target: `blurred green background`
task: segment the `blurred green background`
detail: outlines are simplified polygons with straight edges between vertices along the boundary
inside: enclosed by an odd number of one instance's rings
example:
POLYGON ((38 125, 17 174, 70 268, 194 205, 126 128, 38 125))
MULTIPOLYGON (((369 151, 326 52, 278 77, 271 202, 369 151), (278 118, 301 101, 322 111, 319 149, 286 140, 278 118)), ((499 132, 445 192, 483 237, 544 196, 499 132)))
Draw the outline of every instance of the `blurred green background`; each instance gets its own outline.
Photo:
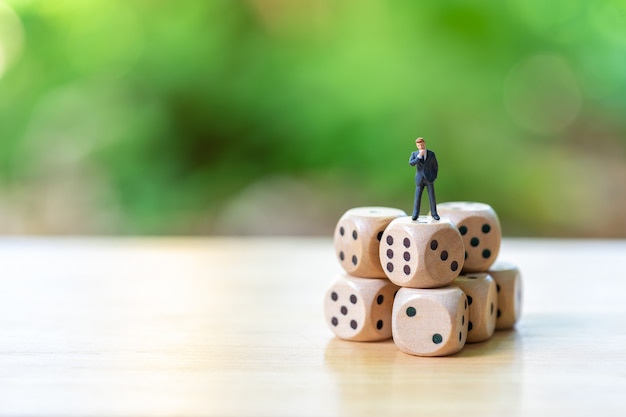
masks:
MULTIPOLYGON (((330 235, 337 220, 348 208, 367 204, 412 209, 415 170, 407 162, 416 137, 423 136, 440 161, 440 173, 436 185, 438 202, 461 200, 486 202, 496 209, 506 236, 626 237, 626 1, 537 0, 478 1, 348 0, 0 0, 0 234, 215 235, 233 234, 330 235)), ((429 208, 424 195, 423 214, 429 208)))

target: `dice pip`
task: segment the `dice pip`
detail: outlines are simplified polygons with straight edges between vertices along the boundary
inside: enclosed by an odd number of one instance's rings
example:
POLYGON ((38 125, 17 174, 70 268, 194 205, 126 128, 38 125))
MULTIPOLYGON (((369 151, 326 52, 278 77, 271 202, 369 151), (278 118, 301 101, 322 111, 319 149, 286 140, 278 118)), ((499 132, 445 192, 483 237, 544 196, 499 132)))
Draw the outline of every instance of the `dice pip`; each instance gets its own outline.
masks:
POLYGON ((498 298, 495 281, 488 273, 471 273, 458 276, 452 283, 457 286, 466 294, 468 303, 469 313, 467 343, 474 343, 486 340, 492 336, 496 326, 496 321, 498 305, 498 298))
POLYGON ((401 216, 406 216, 405 212, 399 209, 384 207, 359 207, 348 210, 339 220, 334 230, 334 246, 340 264, 347 273, 354 276, 376 278, 385 278, 378 255, 380 240, 385 228, 392 220, 401 216))
POLYGON ((401 288, 397 293, 393 304, 392 321, 392 331, 394 343, 402 351, 411 355, 424 356, 444 356, 453 354, 461 350, 465 344, 468 332, 468 304, 466 295, 457 287, 451 286, 441 288, 427 289, 401 288))
POLYGON ((394 297, 398 287, 386 279, 352 277, 342 273, 327 291, 324 303, 324 310, 327 323, 336 336, 342 339, 354 341, 378 341, 390 338, 392 333, 391 326, 391 315, 394 297))
POLYGON ((521 314, 522 298, 522 281, 521 274, 518 267, 511 263, 498 260, 489 270, 489 274, 495 279, 498 298, 498 304, 496 324, 496 330, 509 329, 513 327, 519 319, 521 314))
POLYGON ((380 259, 385 275, 394 283, 402 287, 423 288, 433 288, 445 286, 455 279, 461 271, 464 261, 464 247, 462 237, 457 229, 450 220, 442 219, 438 222, 431 217, 421 216, 415 221, 407 216, 397 218, 390 223, 383 233, 379 250, 380 259))
POLYGON ((493 208, 487 204, 476 202, 445 202, 437 205, 439 215, 450 219, 457 227, 463 238, 465 249, 465 260, 462 272, 486 272, 496 259, 500 249, 501 239, 501 228, 499 220, 493 208))

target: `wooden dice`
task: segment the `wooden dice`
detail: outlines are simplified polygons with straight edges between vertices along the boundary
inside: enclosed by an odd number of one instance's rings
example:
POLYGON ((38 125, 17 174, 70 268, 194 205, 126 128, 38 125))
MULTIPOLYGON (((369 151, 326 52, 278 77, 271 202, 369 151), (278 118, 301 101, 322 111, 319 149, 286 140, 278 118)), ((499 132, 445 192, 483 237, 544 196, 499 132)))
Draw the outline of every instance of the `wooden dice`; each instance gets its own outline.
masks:
POLYGON ((353 277, 343 274, 335 282, 327 291, 324 302, 325 317, 330 329, 341 339, 356 341, 375 341, 388 339, 392 336, 391 318, 394 296, 399 288, 386 279, 364 278, 353 277))
POLYGON ((466 294, 469 308, 469 317, 467 343, 472 343, 484 341, 491 337, 495 331, 498 305, 498 298, 495 281, 488 273, 471 273, 458 276, 452 284, 457 286, 466 294))
POLYGON ((447 285, 460 273, 464 262, 464 247, 462 238, 458 230, 449 220, 443 219, 436 221, 431 217, 421 216, 414 222, 411 217, 405 216, 391 221, 383 233, 379 249, 380 260, 384 272, 389 279, 399 286, 417 288, 435 288, 447 285))
POLYGON ((324 309, 327 323, 336 336, 342 339, 356 341, 376 341, 391 338, 391 314, 394 295, 398 288, 386 278, 379 261, 379 245, 384 229, 394 219, 400 216, 406 216, 405 212, 399 209, 384 207, 359 207, 348 210, 339 220, 334 231, 334 246, 340 265, 347 274, 341 274, 327 291, 324 303, 324 309))
POLYGON ((338 338, 351 341, 380 341, 392 337, 396 346, 405 353, 418 356, 444 356, 456 354, 467 344, 488 340, 496 329, 510 328, 518 321, 521 308, 521 279, 518 268, 511 264, 494 262, 500 251, 501 231, 498 217, 489 205, 475 202, 453 202, 438 205, 440 221, 428 216, 421 216, 414 220, 399 209, 384 207, 361 207, 350 209, 339 219, 334 232, 334 245, 337 258, 344 271, 326 292, 324 303, 325 319, 330 329, 338 338))
POLYGON ((359 207, 348 210, 339 220, 335 228, 334 237, 334 245, 338 260, 343 269, 350 275, 361 277, 381 278, 385 277, 379 258, 379 244, 384 230, 392 220, 401 216, 406 216, 405 212, 399 209, 384 207, 359 207))
POLYGON ((495 261, 499 253, 501 242, 501 228, 499 220, 493 208, 487 204, 476 202, 449 202, 436 205, 439 215, 449 219, 455 224, 463 238, 465 249, 465 261, 463 267, 463 272, 485 272, 495 261))
POLYGON ((443 356, 453 354, 461 350, 465 343, 468 332, 468 305, 466 296, 458 287, 448 286, 443 288, 429 289, 402 288, 397 292, 393 307, 392 318, 392 324, 393 340, 400 350, 406 353, 419 356, 443 356))
POLYGON ((496 326, 497 330, 512 328, 517 322, 521 315, 522 297, 522 281, 521 274, 517 266, 509 262, 498 261, 489 269, 489 273, 495 281, 498 297, 498 304, 496 326))
POLYGON ((452 221, 444 219, 437 221, 431 217, 421 216, 415 221, 406 216, 397 218, 390 222, 383 233, 379 250, 380 259, 383 270, 390 281, 402 287, 398 292, 394 301, 392 316, 393 339, 397 346, 406 353, 421 356, 444 356, 458 352, 466 343, 468 319, 467 315, 468 307, 465 295, 458 287, 447 286, 460 274, 464 259, 464 249, 462 237, 452 221))

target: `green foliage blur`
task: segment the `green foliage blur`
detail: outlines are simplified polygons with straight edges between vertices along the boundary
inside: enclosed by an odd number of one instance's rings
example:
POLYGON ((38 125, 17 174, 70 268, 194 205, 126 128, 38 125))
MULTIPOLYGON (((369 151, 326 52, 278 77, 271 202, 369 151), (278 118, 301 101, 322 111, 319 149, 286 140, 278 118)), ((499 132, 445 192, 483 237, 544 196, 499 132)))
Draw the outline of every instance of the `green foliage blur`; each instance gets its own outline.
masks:
MULTIPOLYGON (((8 234, 215 235, 244 234, 330 235, 339 216, 350 207, 373 205, 412 209, 415 170, 407 164, 416 137, 422 136, 439 159, 440 171, 436 186, 438 201, 477 201, 490 204, 498 213, 506 236, 626 237, 626 3, 621 0, 508 0, 504 1, 314 0, 0 0, 0 233, 8 234)), ((429 209, 424 195, 423 214, 429 209)))

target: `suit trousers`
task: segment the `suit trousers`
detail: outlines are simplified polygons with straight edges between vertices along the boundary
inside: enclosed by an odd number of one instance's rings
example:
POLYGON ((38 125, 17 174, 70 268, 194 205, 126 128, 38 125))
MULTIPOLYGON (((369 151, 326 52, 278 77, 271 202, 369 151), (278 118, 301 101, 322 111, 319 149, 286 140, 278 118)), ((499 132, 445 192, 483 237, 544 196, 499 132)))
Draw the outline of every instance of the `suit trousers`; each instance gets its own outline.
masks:
POLYGON ((414 204, 413 213, 413 217, 419 216, 422 194, 425 185, 429 196, 429 200, 431 215, 437 215, 436 203, 434 186, 433 182, 423 181, 418 185, 416 185, 415 197, 414 204))

